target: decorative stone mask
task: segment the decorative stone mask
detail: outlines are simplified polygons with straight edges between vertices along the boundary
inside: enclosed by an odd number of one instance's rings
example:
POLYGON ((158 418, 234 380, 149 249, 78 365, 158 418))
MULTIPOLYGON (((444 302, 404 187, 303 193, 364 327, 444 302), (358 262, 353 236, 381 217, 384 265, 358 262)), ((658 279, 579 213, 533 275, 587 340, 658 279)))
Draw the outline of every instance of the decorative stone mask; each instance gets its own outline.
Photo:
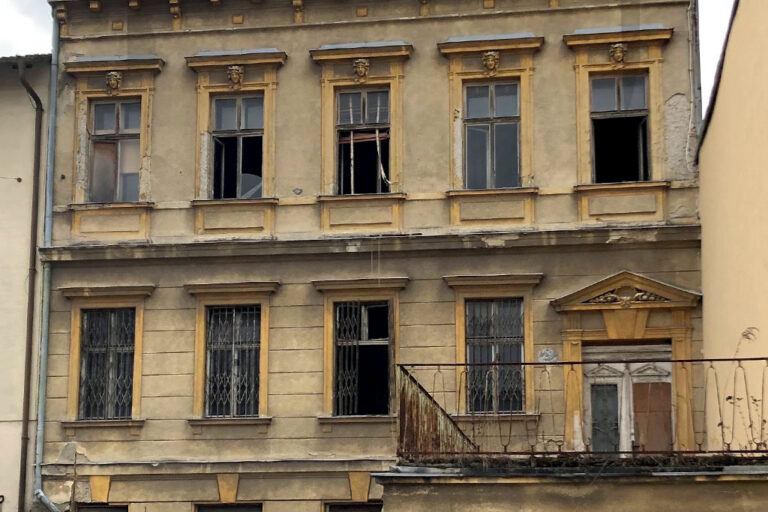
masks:
POLYGON ((483 53, 482 58, 483 67, 485 68, 485 74, 491 76, 495 76, 498 71, 500 60, 500 55, 498 51, 488 51, 483 53))
POLYGON ((368 59, 361 58, 353 60, 353 68, 354 74, 357 80, 360 81, 364 80, 368 77, 370 69, 370 62, 368 59))
POLYGON ((609 54, 611 61, 614 66, 620 67, 625 65, 625 61, 627 50, 627 45, 623 43, 617 43, 612 45, 609 50, 609 54))
POLYGON ((105 82, 107 92, 111 95, 117 94, 120 89, 122 81, 122 73, 118 71, 113 71, 106 73, 105 82))
POLYGON ((227 77, 231 88, 240 88, 242 85, 244 77, 244 66, 240 65, 232 65, 227 68, 227 77))

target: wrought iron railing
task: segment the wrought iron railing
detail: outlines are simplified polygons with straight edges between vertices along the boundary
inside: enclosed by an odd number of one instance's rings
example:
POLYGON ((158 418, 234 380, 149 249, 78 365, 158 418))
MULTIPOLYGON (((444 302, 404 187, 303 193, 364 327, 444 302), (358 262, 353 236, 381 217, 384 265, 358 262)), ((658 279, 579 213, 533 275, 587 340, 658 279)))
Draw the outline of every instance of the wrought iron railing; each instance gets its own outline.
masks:
POLYGON ((550 456, 562 454, 606 457, 730 455, 749 455, 761 457, 768 454, 768 358, 667 360, 661 359, 603 359, 583 362, 448 364, 406 364, 397 366, 397 378, 399 397, 399 455, 404 461, 449 460, 464 457, 502 456, 550 456))

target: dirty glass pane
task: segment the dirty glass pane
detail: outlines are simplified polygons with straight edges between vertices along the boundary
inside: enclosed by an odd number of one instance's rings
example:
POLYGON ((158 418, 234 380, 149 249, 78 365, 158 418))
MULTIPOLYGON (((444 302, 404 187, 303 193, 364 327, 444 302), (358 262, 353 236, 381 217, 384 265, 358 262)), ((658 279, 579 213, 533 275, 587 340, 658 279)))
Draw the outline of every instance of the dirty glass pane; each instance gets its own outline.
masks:
POLYGON ((613 452, 619 450, 619 440, 618 387, 614 384, 594 384, 590 386, 592 422, 592 450, 598 452, 613 452))
POLYGON ((373 124, 389 123, 389 91, 380 91, 378 92, 370 92, 367 94, 366 115, 366 122, 373 124))
POLYGON ((495 86, 495 117, 513 117, 519 115, 519 105, 518 84, 500 84, 495 86))
POLYGON ((114 142, 94 142, 93 147, 92 166, 90 180, 89 200, 92 202, 105 203, 114 201, 115 197, 116 182, 117 146, 114 142))
POLYGON ((490 118, 490 86, 468 86, 466 89, 466 116, 468 119, 475 118, 490 118))
POLYGON ((600 112, 613 111, 617 110, 616 87, 616 78, 600 78, 592 80, 592 112, 600 112))
POLYGON ((466 133, 466 187, 469 189, 483 189, 488 187, 487 181, 490 139, 490 125, 468 125, 466 133))
POLYGON ((621 79, 621 106, 622 110, 638 110, 646 108, 646 97, 645 76, 626 76, 621 79))
POLYGON ((355 124, 362 124, 362 93, 356 92, 358 93, 343 93, 339 94, 338 117, 338 124, 342 125, 355 124))
POLYGON ((115 103, 111 103, 107 104, 94 104, 94 131, 107 131, 112 132, 116 130, 115 113, 115 103))
POLYGON ((141 102, 132 102, 130 103, 125 103, 121 104, 121 123, 122 125, 121 130, 126 131, 137 131, 140 129, 141 119, 141 102))
POLYGON ((263 97, 243 99, 243 113, 242 128, 258 130, 264 128, 264 101, 263 97))
POLYGON ((502 124, 496 124, 494 128, 495 188, 512 187, 517 187, 520 185, 519 180, 518 164, 519 159, 518 150, 518 127, 517 123, 506 123, 502 124))
POLYGON ((215 102, 215 130, 237 130, 237 124, 236 99, 217 99, 215 102))
POLYGON ((138 201, 139 190, 138 189, 139 181, 138 177, 139 165, 139 139, 127 139, 120 141, 119 164, 120 188, 120 195, 119 200, 130 202, 138 201))

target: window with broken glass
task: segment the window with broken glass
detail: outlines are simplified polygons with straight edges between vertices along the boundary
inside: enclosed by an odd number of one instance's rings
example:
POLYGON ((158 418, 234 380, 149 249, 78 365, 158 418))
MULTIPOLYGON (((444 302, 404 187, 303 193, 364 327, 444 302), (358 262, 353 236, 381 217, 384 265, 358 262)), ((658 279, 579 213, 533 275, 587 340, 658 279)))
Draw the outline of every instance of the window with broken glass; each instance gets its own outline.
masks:
POLYGON ((647 75, 601 76, 591 78, 591 106, 594 178, 595 183, 607 183, 645 181, 649 179, 648 149, 648 123, 649 113, 647 103, 647 75))
POLYGON ((390 192, 391 185, 389 170, 390 142, 390 95, 388 90, 364 90, 360 91, 346 91, 337 93, 337 155, 338 163, 337 190, 340 195, 381 193, 390 192))
POLYGON ((242 306, 212 306, 206 308, 206 416, 211 417, 240 417, 257 416, 259 412, 259 378, 261 335, 261 307, 256 305, 242 306))
POLYGON ((465 301, 465 334, 467 358, 467 404, 468 412, 522 412, 524 405, 524 369, 519 363, 523 361, 524 334, 523 329, 523 299, 512 299, 470 300, 465 301))
POLYGON ((91 158, 89 192, 89 201, 99 203, 122 202, 134 202, 139 200, 140 137, 141 121, 141 100, 124 100, 123 101, 95 102, 91 104, 91 131, 90 135, 91 151, 91 158))
POLYGON ((390 303, 386 302, 341 302, 335 304, 335 323, 334 328, 335 348, 334 403, 334 415, 388 415, 390 410, 390 386, 392 369, 390 303))
POLYGON ((135 308, 121 308, 119 309, 86 309, 81 311, 81 334, 80 347, 81 359, 80 374, 79 419, 86 420, 111 420, 130 419, 132 415, 135 332, 135 308))
POLYGON ((243 199, 260 198, 263 194, 263 150, 264 128, 264 95, 253 95, 242 97, 223 97, 213 99, 213 166, 214 176, 212 193, 214 199, 243 199))
POLYGON ((490 189, 520 186, 519 159, 519 83, 493 83, 491 84, 472 84, 465 87, 465 187, 469 189, 490 189))

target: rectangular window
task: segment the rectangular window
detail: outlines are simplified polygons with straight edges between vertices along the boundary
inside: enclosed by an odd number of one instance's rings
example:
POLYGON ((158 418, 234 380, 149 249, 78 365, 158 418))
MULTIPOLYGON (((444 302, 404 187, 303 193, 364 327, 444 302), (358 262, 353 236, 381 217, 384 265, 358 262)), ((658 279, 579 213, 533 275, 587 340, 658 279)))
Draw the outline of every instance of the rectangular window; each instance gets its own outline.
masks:
POLYGON ((613 77, 593 77, 591 81, 591 110, 593 137, 594 182, 601 183, 644 181, 649 179, 648 150, 648 123, 649 113, 647 103, 647 75, 624 75, 613 77))
POLYGON ((259 409, 259 365, 261 338, 261 306, 215 306, 206 308, 206 414, 210 417, 240 417, 257 416, 259 409))
POLYGON ((213 99, 213 168, 214 174, 213 199, 245 199, 262 197, 264 120, 264 95, 243 97, 223 97, 213 99))
POLYGON ((390 145, 390 95, 388 90, 365 90, 363 91, 346 91, 337 93, 337 116, 336 121, 338 161, 337 190, 340 195, 375 193, 386 193, 390 191, 389 167, 390 145))
POLYGON ((240 505, 218 506, 198 506, 197 508, 198 512, 262 512, 262 504, 250 504, 248 505, 240 505))
POLYGON ((382 504, 367 503, 369 504, 349 504, 327 505, 327 512, 382 512, 382 504))
POLYGON ((524 405, 524 381, 523 366, 514 364, 523 361, 524 336, 523 325, 523 299, 465 300, 465 334, 467 357, 467 407, 470 412, 522 412, 524 405))
POLYGON ((390 410, 390 385, 392 368, 390 302, 341 302, 335 304, 334 342, 335 346, 334 405, 335 415, 387 415, 390 410))
POLYGON ((79 418, 83 420, 115 420, 131 418, 133 398, 133 374, 135 338, 135 308, 121 308, 119 309, 82 309, 80 352, 81 350, 79 412, 79 418))
POLYGON ((495 83, 493 84, 473 84, 465 87, 465 187, 469 189, 490 189, 520 186, 519 157, 519 136, 520 114, 519 83, 495 83))
POLYGON ((139 200, 140 137, 141 121, 141 100, 127 100, 126 101, 96 102, 92 104, 91 119, 91 165, 89 195, 89 201, 99 203, 122 202, 134 202, 139 200))

